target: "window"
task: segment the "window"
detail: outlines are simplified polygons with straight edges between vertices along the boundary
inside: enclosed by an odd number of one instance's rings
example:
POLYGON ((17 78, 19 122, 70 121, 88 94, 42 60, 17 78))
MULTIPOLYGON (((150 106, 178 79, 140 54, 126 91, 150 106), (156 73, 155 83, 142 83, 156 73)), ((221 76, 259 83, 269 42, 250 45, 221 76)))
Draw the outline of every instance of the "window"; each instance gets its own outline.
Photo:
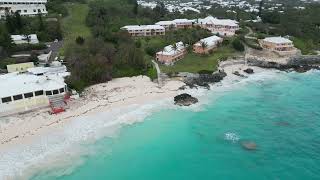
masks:
POLYGON ((39 96, 44 94, 44 92, 42 91, 36 91, 35 94, 35 96, 39 96))
POLYGON ((52 95, 52 92, 50 91, 46 91, 46 95, 49 96, 47 95, 52 95))
POLYGON ((53 95, 59 94, 59 91, 57 90, 53 90, 53 95))
POLYGON ((30 93, 25 93, 24 96, 25 98, 29 98, 33 97, 33 93, 32 92, 30 93))
POLYGON ((17 100, 23 99, 23 98, 22 94, 14 96, 13 95, 13 99, 16 101, 17 100))
POLYGON ((12 102, 10 101, 12 101, 11 97, 4 97, 6 98, 2 98, 2 103, 12 102))
POLYGON ((24 10, 24 13, 27 13, 27 10, 24 10))
POLYGON ((60 93, 64 93, 65 89, 64 91, 64 88, 62 88, 58 91, 60 91, 60 93))

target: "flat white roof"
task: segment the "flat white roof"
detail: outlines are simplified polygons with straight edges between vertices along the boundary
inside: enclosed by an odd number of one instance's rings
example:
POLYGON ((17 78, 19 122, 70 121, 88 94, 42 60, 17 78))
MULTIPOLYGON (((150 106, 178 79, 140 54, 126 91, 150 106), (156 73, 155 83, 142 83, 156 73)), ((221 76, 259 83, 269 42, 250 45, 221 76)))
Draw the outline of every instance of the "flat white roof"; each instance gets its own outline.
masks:
POLYGON ((0 2, 15 3, 19 2, 28 3, 47 3, 47 0, 0 0, 0 2))
POLYGON ((66 84, 64 82, 64 78, 62 77, 52 75, 44 76, 37 76, 32 74, 26 73, 20 74, 17 72, 13 72, 15 73, 4 74, 6 75, 0 75, 0 98, 8 97, 11 96, 43 90, 44 91, 49 91, 57 89, 64 88, 66 84))
POLYGON ((223 40, 222 38, 214 35, 215 36, 212 36, 202 39, 194 45, 199 46, 201 46, 201 42, 202 44, 203 42, 207 44, 208 47, 212 46, 217 45, 218 42, 223 40))
POLYGON ((155 29, 160 29, 164 30, 164 27, 163 27, 159 25, 128 25, 123 27, 120 29, 133 30, 140 30, 155 29))
POLYGON ((177 54, 184 50, 185 48, 185 44, 184 46, 183 42, 179 41, 181 42, 176 43, 177 50, 176 48, 176 51, 173 47, 173 45, 166 46, 163 50, 163 51, 158 52, 157 54, 166 55, 172 55, 172 56, 177 54))
MULTIPOLYGON (((26 40, 27 39, 27 35, 11 35, 11 37, 13 41, 17 41, 26 40)), ((28 36, 31 42, 32 39, 33 40, 38 40, 37 35, 35 34, 32 34, 28 35, 28 36)))
POLYGON ((173 21, 160 21, 155 24, 157 25, 173 25, 177 24, 173 21))
POLYGON ((263 40, 265 41, 278 44, 285 43, 292 43, 292 41, 286 38, 282 37, 268 37, 263 40))
POLYGON ((192 20, 184 19, 177 19, 173 20, 173 22, 178 23, 192 23, 193 21, 192 20))
POLYGON ((207 17, 203 19, 198 19, 198 24, 212 24, 216 25, 231 26, 238 26, 238 22, 234 20, 228 19, 220 19, 210 16, 207 17))

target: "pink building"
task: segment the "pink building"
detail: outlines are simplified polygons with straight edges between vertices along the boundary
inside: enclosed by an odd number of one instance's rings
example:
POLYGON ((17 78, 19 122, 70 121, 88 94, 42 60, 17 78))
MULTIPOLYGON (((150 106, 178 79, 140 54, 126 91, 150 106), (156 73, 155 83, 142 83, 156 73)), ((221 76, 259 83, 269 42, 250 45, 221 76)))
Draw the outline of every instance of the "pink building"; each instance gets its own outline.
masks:
POLYGON ((175 23, 176 23, 176 27, 179 29, 190 28, 192 28, 193 24, 193 21, 192 20, 184 19, 176 19, 172 21, 175 23))
POLYGON ((156 36, 161 35, 165 35, 165 28, 159 25, 130 25, 120 28, 123 30, 127 31, 131 36, 136 37, 156 36))
POLYGON ((179 42, 175 44, 175 48, 173 45, 166 46, 162 51, 156 53, 156 60, 162 63, 167 65, 171 65, 175 62, 183 58, 185 55, 187 51, 186 50, 186 45, 183 44, 183 42, 179 42))
POLYGON ((197 25, 198 25, 203 28, 208 30, 215 34, 219 34, 221 36, 228 36, 226 37, 234 36, 237 30, 239 30, 239 26, 237 21, 228 19, 218 19, 214 17, 210 16, 207 17, 203 19, 198 19, 197 25))
POLYGON ((292 41, 286 38, 282 37, 267 37, 267 38, 260 40, 259 39, 260 46, 264 49, 275 52, 276 53, 282 56, 293 55, 297 54, 298 53, 298 49, 294 47, 294 45, 292 41))
POLYGON ((205 38, 200 40, 200 41, 193 45, 193 50, 195 53, 202 54, 207 54, 212 50, 213 50, 218 47, 219 44, 223 42, 223 39, 217 36, 212 36, 205 38))
POLYGON ((173 21, 160 21, 155 24, 158 25, 159 25, 163 27, 167 30, 176 29, 177 28, 177 24, 173 21))

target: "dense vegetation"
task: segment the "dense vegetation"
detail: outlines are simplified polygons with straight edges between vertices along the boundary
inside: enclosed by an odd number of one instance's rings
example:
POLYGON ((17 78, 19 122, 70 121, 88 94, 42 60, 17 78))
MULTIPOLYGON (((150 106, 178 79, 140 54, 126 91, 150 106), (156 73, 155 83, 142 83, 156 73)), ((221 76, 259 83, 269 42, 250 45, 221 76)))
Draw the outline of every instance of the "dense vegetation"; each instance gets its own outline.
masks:
POLYGON ((320 20, 319 16, 320 8, 320 4, 311 4, 306 7, 306 9, 300 10, 292 8, 287 8, 283 13, 275 12, 277 11, 272 12, 268 11, 262 13, 262 17, 263 23, 253 23, 249 24, 253 29, 261 34, 268 36, 269 35, 281 35, 283 36, 288 35, 296 37, 293 38, 295 45, 305 54, 312 53, 314 49, 320 49, 320 20))
POLYGON ((144 74, 145 75, 149 75, 153 78, 155 74, 155 70, 152 65, 150 58, 146 55, 142 46, 129 36, 127 32, 120 31, 120 27, 126 24, 137 24, 144 23, 151 20, 138 13, 136 1, 123 0, 117 1, 106 0, 102 1, 98 0, 89 2, 89 11, 86 23, 91 29, 92 36, 86 37, 78 37, 73 39, 75 43, 71 46, 67 47, 65 55, 72 75, 70 78, 70 83, 73 88, 80 90, 89 85, 101 82, 105 82, 113 78, 118 77, 131 76, 144 74))

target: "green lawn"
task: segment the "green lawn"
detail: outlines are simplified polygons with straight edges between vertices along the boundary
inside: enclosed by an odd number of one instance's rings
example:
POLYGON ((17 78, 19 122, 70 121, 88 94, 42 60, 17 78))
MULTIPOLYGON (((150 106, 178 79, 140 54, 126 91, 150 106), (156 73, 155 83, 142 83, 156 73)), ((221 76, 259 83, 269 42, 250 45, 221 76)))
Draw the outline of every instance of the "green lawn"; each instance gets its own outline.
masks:
POLYGON ((76 38, 79 36, 81 36, 85 38, 91 36, 91 32, 89 28, 90 27, 87 27, 85 22, 87 14, 89 9, 87 4, 72 3, 65 3, 69 13, 69 15, 62 20, 62 27, 64 38, 64 48, 62 48, 60 53, 64 54, 65 47, 69 45, 70 43, 74 43, 76 38))
POLYGON ((293 40, 293 44, 294 42, 295 47, 301 50, 302 54, 306 55, 311 54, 315 54, 315 49, 317 48, 314 42, 310 40, 306 40, 299 38, 294 37, 293 40))
POLYGON ((171 73, 184 72, 197 73, 200 71, 205 70, 210 71, 214 71, 217 69, 218 61, 226 59, 226 58, 234 56, 238 54, 234 49, 227 46, 225 47, 221 47, 216 50, 213 54, 209 55, 200 55, 192 53, 187 54, 185 58, 177 62, 172 66, 170 66, 160 65, 161 71, 165 72, 166 73, 171 73))

